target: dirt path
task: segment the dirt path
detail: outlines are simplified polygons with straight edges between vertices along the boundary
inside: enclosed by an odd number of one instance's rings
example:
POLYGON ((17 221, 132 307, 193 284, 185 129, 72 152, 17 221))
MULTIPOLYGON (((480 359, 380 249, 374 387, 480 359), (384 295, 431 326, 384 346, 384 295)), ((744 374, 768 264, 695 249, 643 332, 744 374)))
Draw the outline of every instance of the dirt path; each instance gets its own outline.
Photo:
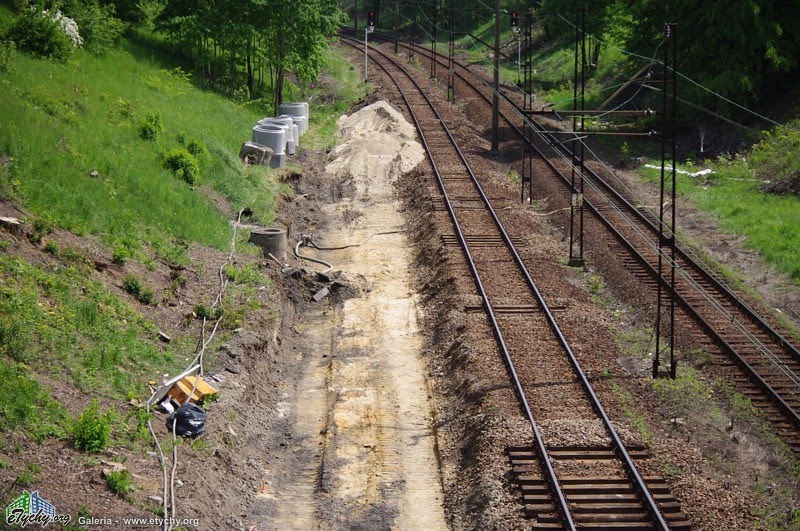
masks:
POLYGON ((325 233, 314 237, 317 245, 335 247, 355 243, 360 245, 334 251, 312 251, 351 277, 363 275, 364 293, 337 305, 327 299, 298 316, 296 350, 293 354, 303 373, 295 387, 286 386, 276 414, 290 417, 291 432, 287 434, 287 450, 271 463, 271 489, 255 500, 249 519, 258 529, 366 528, 446 529, 442 501, 442 490, 425 368, 420 356, 424 338, 419 329, 417 295, 411 290, 411 259, 400 206, 393 183, 401 170, 408 171, 422 158, 422 149, 413 140, 413 131, 398 113, 379 103, 365 108, 341 123, 344 137, 326 170, 329 179, 351 179, 355 192, 353 196, 321 207, 328 224, 325 233))

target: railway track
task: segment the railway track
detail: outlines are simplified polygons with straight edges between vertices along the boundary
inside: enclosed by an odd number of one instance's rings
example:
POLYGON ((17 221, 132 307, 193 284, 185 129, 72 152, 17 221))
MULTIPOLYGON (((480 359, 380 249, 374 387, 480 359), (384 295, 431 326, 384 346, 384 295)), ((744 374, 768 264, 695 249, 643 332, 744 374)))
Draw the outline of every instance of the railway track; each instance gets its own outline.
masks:
MULTIPOLYGON (((800 455, 800 352, 788 338, 788 331, 770 322, 765 310, 726 284, 724 278, 691 247, 681 240, 679 235, 676 250, 676 302, 685 315, 702 330, 701 346, 753 404, 795 453, 800 455)), ((666 286, 666 275, 660 279, 657 272, 658 257, 661 252, 668 273, 670 257, 658 244, 657 218, 649 211, 635 207, 635 199, 618 190, 599 172, 586 165, 584 203, 587 213, 612 235, 615 249, 625 267, 653 291, 659 282, 666 286)), ((572 193, 567 163, 572 157, 566 145, 547 133, 545 127, 533 120, 529 122, 536 132, 533 138, 526 138, 517 123, 522 123, 522 115, 512 95, 501 94, 501 117, 512 131, 535 152, 544 165, 545 173, 536 177, 554 179, 572 193)), ((484 105, 491 106, 491 85, 482 75, 454 60, 454 75, 460 82, 456 92, 471 91, 484 105)), ((415 54, 430 62, 433 55, 429 49, 416 45, 412 48, 415 54)), ((437 53, 435 59, 445 73, 448 66, 448 57, 437 53)), ((410 52, 412 46, 400 40, 399 45, 410 52)))
MULTIPOLYGON (((533 445, 506 449, 525 504, 525 510, 536 528, 558 528, 689 529, 690 525, 662 478, 641 476, 635 460, 649 458, 644 447, 627 448, 609 419, 557 322, 520 256, 517 246, 528 242, 510 237, 472 170, 467 159, 428 95, 399 61, 374 47, 369 57, 396 87, 419 133, 441 196, 441 205, 452 222, 454 234, 442 237, 445 244, 458 243, 462 249, 498 344, 525 416, 531 428, 533 445), (591 446, 566 443, 558 437, 558 425, 553 420, 596 431, 599 442, 591 446)), ((358 48, 346 38, 345 43, 358 48)))

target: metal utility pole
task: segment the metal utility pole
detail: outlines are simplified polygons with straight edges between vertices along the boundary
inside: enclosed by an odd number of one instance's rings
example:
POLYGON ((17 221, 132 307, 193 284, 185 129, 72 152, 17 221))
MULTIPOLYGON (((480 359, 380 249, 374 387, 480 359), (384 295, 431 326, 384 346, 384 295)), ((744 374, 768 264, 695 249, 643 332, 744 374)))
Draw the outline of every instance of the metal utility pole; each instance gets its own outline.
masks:
POLYGON ((521 81, 521 42, 522 37, 518 23, 518 15, 516 11, 512 11, 510 15, 510 23, 512 31, 516 37, 518 42, 518 51, 517 64, 518 68, 517 85, 519 88, 521 81))
POLYGON ((432 37, 432 42, 431 46, 432 50, 431 57, 431 72, 430 77, 435 79, 436 75, 436 55, 437 33, 437 24, 439 15, 438 10, 438 0, 433 0, 433 10, 431 18, 431 23, 432 29, 431 33, 432 37))
MULTIPOLYGON (((524 114, 522 123, 523 139, 523 149, 521 179, 521 201, 524 202, 525 198, 525 188, 527 183, 528 189, 528 199, 529 205, 532 201, 533 156, 532 150, 528 144, 533 139, 533 132, 530 125, 529 117, 524 114)), ((524 74, 521 87, 523 94, 523 110, 531 111, 533 100, 531 93, 532 81, 532 62, 530 57, 532 29, 532 13, 525 13, 523 20, 524 28, 523 34, 526 53, 526 59, 523 70, 524 74)))
POLYGON ((396 0, 395 5, 394 28, 394 53, 397 54, 398 52, 398 32, 399 12, 399 8, 400 0, 396 0))
POLYGON ((499 67, 500 45, 500 0, 495 0, 495 32, 494 55, 493 90, 492 111, 492 124, 491 151, 495 153, 499 153, 499 67))
POLYGON ((365 26, 365 37, 364 41, 365 45, 365 57, 364 80, 366 84, 368 82, 368 78, 367 74, 368 70, 368 37, 369 33, 373 32, 375 28, 376 20, 376 15, 375 10, 370 10, 368 13, 368 19, 367 26, 365 26))
POLYGON ((415 48, 415 42, 417 38, 418 32, 418 19, 419 5, 417 1, 416 6, 416 10, 409 0, 409 7, 411 10, 413 19, 412 23, 411 38, 411 50, 409 55, 409 59, 414 58, 415 48))
POLYGON ((455 73, 454 75, 455 31, 455 0, 450 0, 449 33, 448 60, 448 78, 447 97, 448 101, 455 102, 454 83, 455 73))
POLYGON ((661 163, 659 222, 659 243, 656 330, 656 339, 652 373, 654 379, 662 374, 659 371, 662 328, 664 326, 662 316, 662 282, 668 282, 669 298, 667 309, 669 332, 669 355, 670 359, 669 376, 675 380, 677 363, 674 357, 675 323, 674 319, 675 313, 676 225, 676 129, 677 85, 676 42, 677 23, 667 23, 664 28, 665 38, 662 102, 661 163), (670 250, 670 273, 668 281, 662 277, 665 248, 670 250), (667 172, 666 163, 667 141, 671 142, 671 168, 667 172), (671 83, 671 102, 668 106, 667 89, 671 83), (665 206, 669 202, 668 218, 665 223, 665 206), (670 197, 665 201, 665 190, 669 186, 670 197), (669 74, 670 63, 672 72, 671 80, 669 74))
POLYGON ((573 82, 574 88, 572 129, 575 139, 572 143, 573 160, 571 166, 571 182, 572 194, 570 212, 569 243, 569 260, 568 265, 574 267, 583 267, 585 263, 583 249, 584 245, 584 214, 583 203, 584 181, 584 146, 583 141, 579 141, 579 136, 583 136, 585 125, 585 80, 586 58, 586 34, 585 30, 586 14, 586 8, 577 8, 576 13, 576 28, 574 57, 575 61, 573 82), (578 99, 580 95, 580 128, 578 130, 578 99), (576 188, 576 167, 579 186, 576 188), (580 62, 580 78, 578 72, 579 60, 580 62), (577 231, 577 246, 575 240, 577 231), (578 88, 580 82, 580 94, 578 88))

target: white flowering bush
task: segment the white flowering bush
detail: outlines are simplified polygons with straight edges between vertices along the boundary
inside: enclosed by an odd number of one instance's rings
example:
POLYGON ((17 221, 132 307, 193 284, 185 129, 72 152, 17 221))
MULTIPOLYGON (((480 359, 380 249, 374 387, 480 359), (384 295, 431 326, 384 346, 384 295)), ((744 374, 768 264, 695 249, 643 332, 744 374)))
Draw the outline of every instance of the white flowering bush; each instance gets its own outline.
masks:
MULTIPOLYGON (((65 62, 74 46, 73 41, 62 28, 60 20, 38 8, 23 8, 5 32, 3 36, 5 40, 12 41, 19 50, 30 53, 35 56, 65 62)), ((75 34, 80 38, 75 24, 75 34)))
MULTIPOLYGON (((63 15, 60 11, 57 11, 51 18, 58 23, 61 29, 69 39, 75 48, 80 48, 83 44, 83 40, 79 32, 79 28, 76 21, 63 15)), ((43 16, 50 16, 47 11, 43 11, 43 16)))

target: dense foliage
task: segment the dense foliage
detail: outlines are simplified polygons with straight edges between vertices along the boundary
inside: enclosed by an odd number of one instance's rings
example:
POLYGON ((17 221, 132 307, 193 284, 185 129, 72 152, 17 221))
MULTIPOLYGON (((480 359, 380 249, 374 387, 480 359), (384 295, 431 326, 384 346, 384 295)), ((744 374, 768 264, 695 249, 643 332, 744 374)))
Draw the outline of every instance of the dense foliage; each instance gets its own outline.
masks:
POLYGON ((22 8, 17 16, 3 34, 3 39, 14 43, 18 49, 30 53, 35 56, 54 60, 60 62, 66 61, 72 49, 72 44, 68 36, 61 28, 58 20, 47 12, 42 5, 27 5, 22 8))
MULTIPOLYGON (((757 99, 772 76, 797 70, 800 53, 800 18, 793 15, 798 7, 796 2, 780 2, 773 0, 709 0, 700 4, 687 0, 645 0, 636 2, 621 0, 604 0, 589 4, 586 31, 601 39, 611 35, 627 50, 650 58, 663 38, 662 28, 666 22, 675 22, 678 26, 678 69, 704 86, 729 98, 741 102, 751 99, 757 99)), ((573 0, 543 0, 541 11, 552 15, 546 27, 552 35, 568 36, 574 33, 574 28, 563 19, 574 20, 576 7, 586 3, 573 0)), ((701 101, 709 96, 699 91, 694 101, 701 101)), ((726 111, 724 103, 717 108, 726 111)), ((698 87, 688 86, 687 91, 698 87)))
POLYGON ((241 1, 179 0, 34 0, 22 0, 17 6, 18 15, 0 39, 15 43, 16 48, 39 56, 65 62, 74 46, 82 46, 95 53, 102 53, 114 46, 129 26, 162 30, 172 49, 191 63, 194 69, 202 72, 205 83, 241 103, 268 94, 275 108, 282 102, 286 75, 292 72, 302 87, 316 79, 323 65, 323 53, 331 37, 347 19, 334 0, 245 0, 241 1), (47 13, 61 13, 68 17, 80 42, 74 43, 57 19, 47 13))
POLYGON ((334 0, 284 0, 272 1, 256 0, 212 2, 208 0, 169 0, 156 23, 201 68, 207 81, 225 91, 244 100, 270 87, 275 108, 282 100, 284 83, 287 72, 295 72, 301 84, 315 79, 322 67, 322 55, 330 37, 345 19, 334 0))

